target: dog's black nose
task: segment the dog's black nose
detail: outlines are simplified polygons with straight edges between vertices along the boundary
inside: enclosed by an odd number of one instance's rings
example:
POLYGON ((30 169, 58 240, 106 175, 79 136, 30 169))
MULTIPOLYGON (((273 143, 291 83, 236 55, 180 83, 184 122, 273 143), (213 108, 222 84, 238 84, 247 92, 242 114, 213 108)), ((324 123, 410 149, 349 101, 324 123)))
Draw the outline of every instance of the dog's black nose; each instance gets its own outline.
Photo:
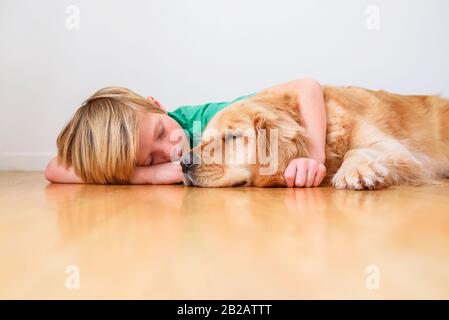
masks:
POLYGON ((199 161, 198 157, 193 153, 191 152, 185 154, 181 157, 180 162, 183 174, 191 170, 198 165, 199 161))
POLYGON ((186 163, 181 162, 181 166, 182 170, 183 173, 187 173, 193 165, 194 164, 186 163))

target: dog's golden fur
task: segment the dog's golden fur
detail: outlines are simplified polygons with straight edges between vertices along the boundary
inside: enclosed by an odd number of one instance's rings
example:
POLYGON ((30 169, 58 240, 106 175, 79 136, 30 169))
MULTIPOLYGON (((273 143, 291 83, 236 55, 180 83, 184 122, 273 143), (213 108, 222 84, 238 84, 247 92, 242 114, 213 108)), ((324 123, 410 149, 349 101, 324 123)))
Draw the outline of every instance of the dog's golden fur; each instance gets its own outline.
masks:
MULTIPOLYGON (((340 189, 373 189, 405 184, 417 185, 434 182, 449 177, 449 100, 436 96, 401 95, 383 91, 376 91, 355 87, 345 87, 323 86, 327 115, 326 159, 327 177, 324 184, 330 184, 340 189)), ((266 187, 271 186, 284 186, 283 172, 291 159, 307 156, 307 137, 303 122, 298 111, 298 92, 287 92, 282 93, 266 90, 250 98, 236 103, 219 112, 210 122, 206 129, 253 129, 256 134, 262 129, 278 129, 279 144, 276 173, 268 175, 260 175, 261 164, 256 160, 256 164, 198 164, 189 176, 190 181, 199 186, 227 186, 240 185, 266 187)), ((194 152, 199 153, 207 143, 208 135, 194 152)), ((207 156, 201 153, 202 160, 207 156)))

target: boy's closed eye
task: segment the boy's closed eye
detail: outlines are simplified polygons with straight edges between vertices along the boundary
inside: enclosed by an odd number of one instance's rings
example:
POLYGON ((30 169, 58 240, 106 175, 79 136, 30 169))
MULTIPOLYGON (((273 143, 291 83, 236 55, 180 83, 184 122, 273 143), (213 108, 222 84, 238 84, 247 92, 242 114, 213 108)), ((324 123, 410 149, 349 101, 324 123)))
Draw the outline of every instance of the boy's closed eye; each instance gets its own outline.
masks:
MULTIPOLYGON (((161 120, 159 120, 156 126, 156 134, 154 135, 155 137, 155 141, 160 141, 164 137, 165 131, 164 125, 163 125, 161 120)), ((153 165, 154 159, 153 153, 151 153, 148 158, 145 164, 145 166, 148 166, 153 165)))
POLYGON ((159 140, 161 140, 164 135, 165 131, 165 129, 162 123, 162 121, 159 121, 159 125, 158 134, 156 139, 159 140))

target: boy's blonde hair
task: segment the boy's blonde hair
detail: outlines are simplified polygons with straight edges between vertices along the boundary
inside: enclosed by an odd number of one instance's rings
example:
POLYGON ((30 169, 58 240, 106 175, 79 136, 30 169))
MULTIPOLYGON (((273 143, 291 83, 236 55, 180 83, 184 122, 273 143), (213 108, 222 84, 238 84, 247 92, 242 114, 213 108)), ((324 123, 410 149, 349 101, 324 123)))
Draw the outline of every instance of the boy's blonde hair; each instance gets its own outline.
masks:
POLYGON ((139 135, 138 128, 140 118, 144 113, 151 112, 160 114, 165 112, 150 101, 126 88, 116 87, 106 87, 98 91, 85 101, 75 113, 73 117, 64 128, 57 138, 58 158, 59 163, 67 167, 73 166, 75 173, 87 183, 110 184, 123 184, 128 183, 136 164, 136 156, 139 135))

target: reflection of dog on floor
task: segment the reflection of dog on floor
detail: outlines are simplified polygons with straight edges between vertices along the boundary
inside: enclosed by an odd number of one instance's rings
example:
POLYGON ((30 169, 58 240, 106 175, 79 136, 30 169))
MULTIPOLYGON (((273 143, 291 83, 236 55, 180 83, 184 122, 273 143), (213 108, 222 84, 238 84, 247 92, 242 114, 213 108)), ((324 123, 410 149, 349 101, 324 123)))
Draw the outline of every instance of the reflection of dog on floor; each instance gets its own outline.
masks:
MULTIPOLYGON (((323 86, 328 120, 326 150, 326 164, 328 175, 325 184, 329 183, 339 189, 375 189, 402 184, 417 185, 431 183, 449 176, 449 100, 436 96, 409 96, 354 87, 341 87, 323 86)), ((186 184, 207 187, 236 186, 254 186, 261 187, 284 186, 283 172, 291 159, 307 156, 306 142, 307 138, 297 106, 297 92, 285 93, 277 93, 265 90, 246 100, 237 102, 218 113, 209 123, 198 147, 181 159, 186 184), (235 155, 240 151, 243 155, 245 161, 237 161, 235 155), (263 174, 262 170, 272 167, 276 169, 268 174, 263 174), (227 161, 213 161, 218 154, 227 161), (275 140, 268 138, 270 131, 275 134, 275 140), (241 132, 253 132, 252 138, 241 132), (266 154, 265 162, 261 161, 261 154, 266 154), (188 161, 193 158, 200 161, 188 161), (250 147, 254 141, 255 148, 250 147)))

